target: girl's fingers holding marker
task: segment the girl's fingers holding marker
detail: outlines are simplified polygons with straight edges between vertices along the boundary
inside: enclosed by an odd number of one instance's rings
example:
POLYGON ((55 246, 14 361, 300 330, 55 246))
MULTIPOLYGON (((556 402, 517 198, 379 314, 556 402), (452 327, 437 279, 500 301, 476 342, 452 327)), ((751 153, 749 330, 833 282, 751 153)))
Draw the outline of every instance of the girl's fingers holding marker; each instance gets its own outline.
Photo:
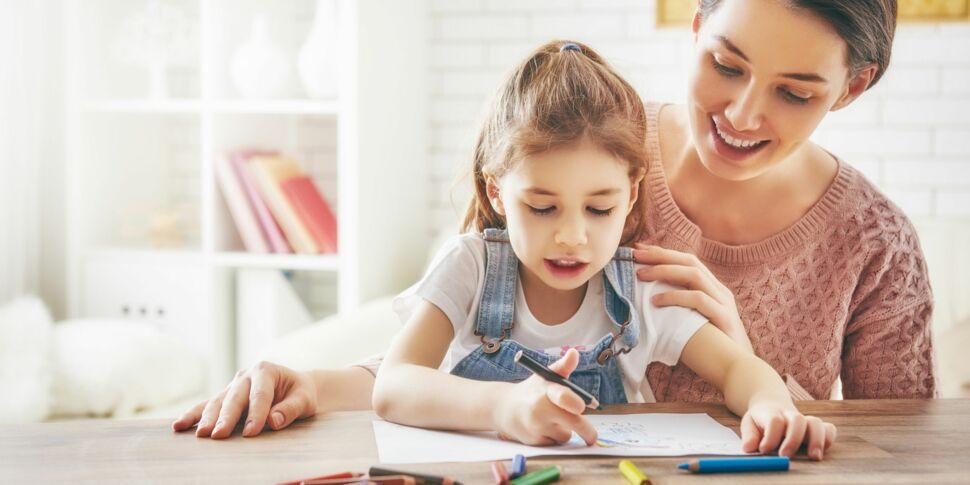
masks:
POLYGON ((546 383, 546 394, 551 403, 565 411, 573 415, 580 415, 584 412, 586 405, 584 401, 574 392, 564 386, 552 383, 546 383))

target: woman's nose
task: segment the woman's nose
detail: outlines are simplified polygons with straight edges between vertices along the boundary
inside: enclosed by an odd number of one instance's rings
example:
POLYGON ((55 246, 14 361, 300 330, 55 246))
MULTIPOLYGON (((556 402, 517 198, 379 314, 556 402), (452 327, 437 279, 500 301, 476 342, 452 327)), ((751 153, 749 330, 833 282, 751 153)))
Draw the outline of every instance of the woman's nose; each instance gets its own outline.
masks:
POLYGON ((738 98, 732 101, 725 110, 725 116, 730 123, 732 128, 738 132, 751 131, 755 131, 759 129, 762 121, 761 96, 755 92, 753 87, 749 87, 740 93, 738 98))

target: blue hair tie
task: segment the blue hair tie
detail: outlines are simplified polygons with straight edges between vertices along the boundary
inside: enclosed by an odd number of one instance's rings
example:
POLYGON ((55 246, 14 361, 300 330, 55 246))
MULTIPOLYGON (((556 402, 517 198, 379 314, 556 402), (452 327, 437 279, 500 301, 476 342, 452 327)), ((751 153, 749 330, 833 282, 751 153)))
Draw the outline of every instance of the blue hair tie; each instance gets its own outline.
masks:
POLYGON ((578 45, 574 43, 564 43, 560 48, 560 52, 563 52, 569 50, 573 50, 581 53, 583 51, 582 50, 579 45, 578 45))

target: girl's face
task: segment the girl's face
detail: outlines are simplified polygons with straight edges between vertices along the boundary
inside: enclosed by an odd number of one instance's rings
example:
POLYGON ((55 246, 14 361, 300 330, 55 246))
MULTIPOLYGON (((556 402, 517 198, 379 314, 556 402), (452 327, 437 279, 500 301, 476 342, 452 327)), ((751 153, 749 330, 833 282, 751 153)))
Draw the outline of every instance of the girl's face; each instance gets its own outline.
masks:
POLYGON ((845 42, 825 21, 804 10, 794 10, 777 0, 726 0, 701 23, 696 17, 694 22, 696 59, 690 73, 688 109, 691 132, 701 163, 712 173, 727 180, 748 180, 764 173, 788 157, 806 141, 828 111, 844 107, 866 88, 867 78, 850 83, 845 42))
POLYGON ((505 218, 512 247, 521 264, 523 280, 539 280, 555 290, 578 289, 610 261, 620 243, 626 218, 636 200, 639 180, 631 180, 627 163, 584 138, 571 145, 552 150, 524 159, 499 179, 488 178, 488 190, 493 208, 505 218))

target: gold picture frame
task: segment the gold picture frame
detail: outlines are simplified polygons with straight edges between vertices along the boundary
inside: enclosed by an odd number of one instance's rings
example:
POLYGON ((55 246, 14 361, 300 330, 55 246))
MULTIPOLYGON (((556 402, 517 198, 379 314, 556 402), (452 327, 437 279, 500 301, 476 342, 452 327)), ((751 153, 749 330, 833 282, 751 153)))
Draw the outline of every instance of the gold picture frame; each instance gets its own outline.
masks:
MULTIPOLYGON (((970 0, 898 0, 898 20, 902 22, 915 21, 935 22, 944 21, 970 21, 970 0)), ((656 22, 658 26, 675 26, 688 25, 692 19, 698 0, 657 0, 656 9, 656 22)))

